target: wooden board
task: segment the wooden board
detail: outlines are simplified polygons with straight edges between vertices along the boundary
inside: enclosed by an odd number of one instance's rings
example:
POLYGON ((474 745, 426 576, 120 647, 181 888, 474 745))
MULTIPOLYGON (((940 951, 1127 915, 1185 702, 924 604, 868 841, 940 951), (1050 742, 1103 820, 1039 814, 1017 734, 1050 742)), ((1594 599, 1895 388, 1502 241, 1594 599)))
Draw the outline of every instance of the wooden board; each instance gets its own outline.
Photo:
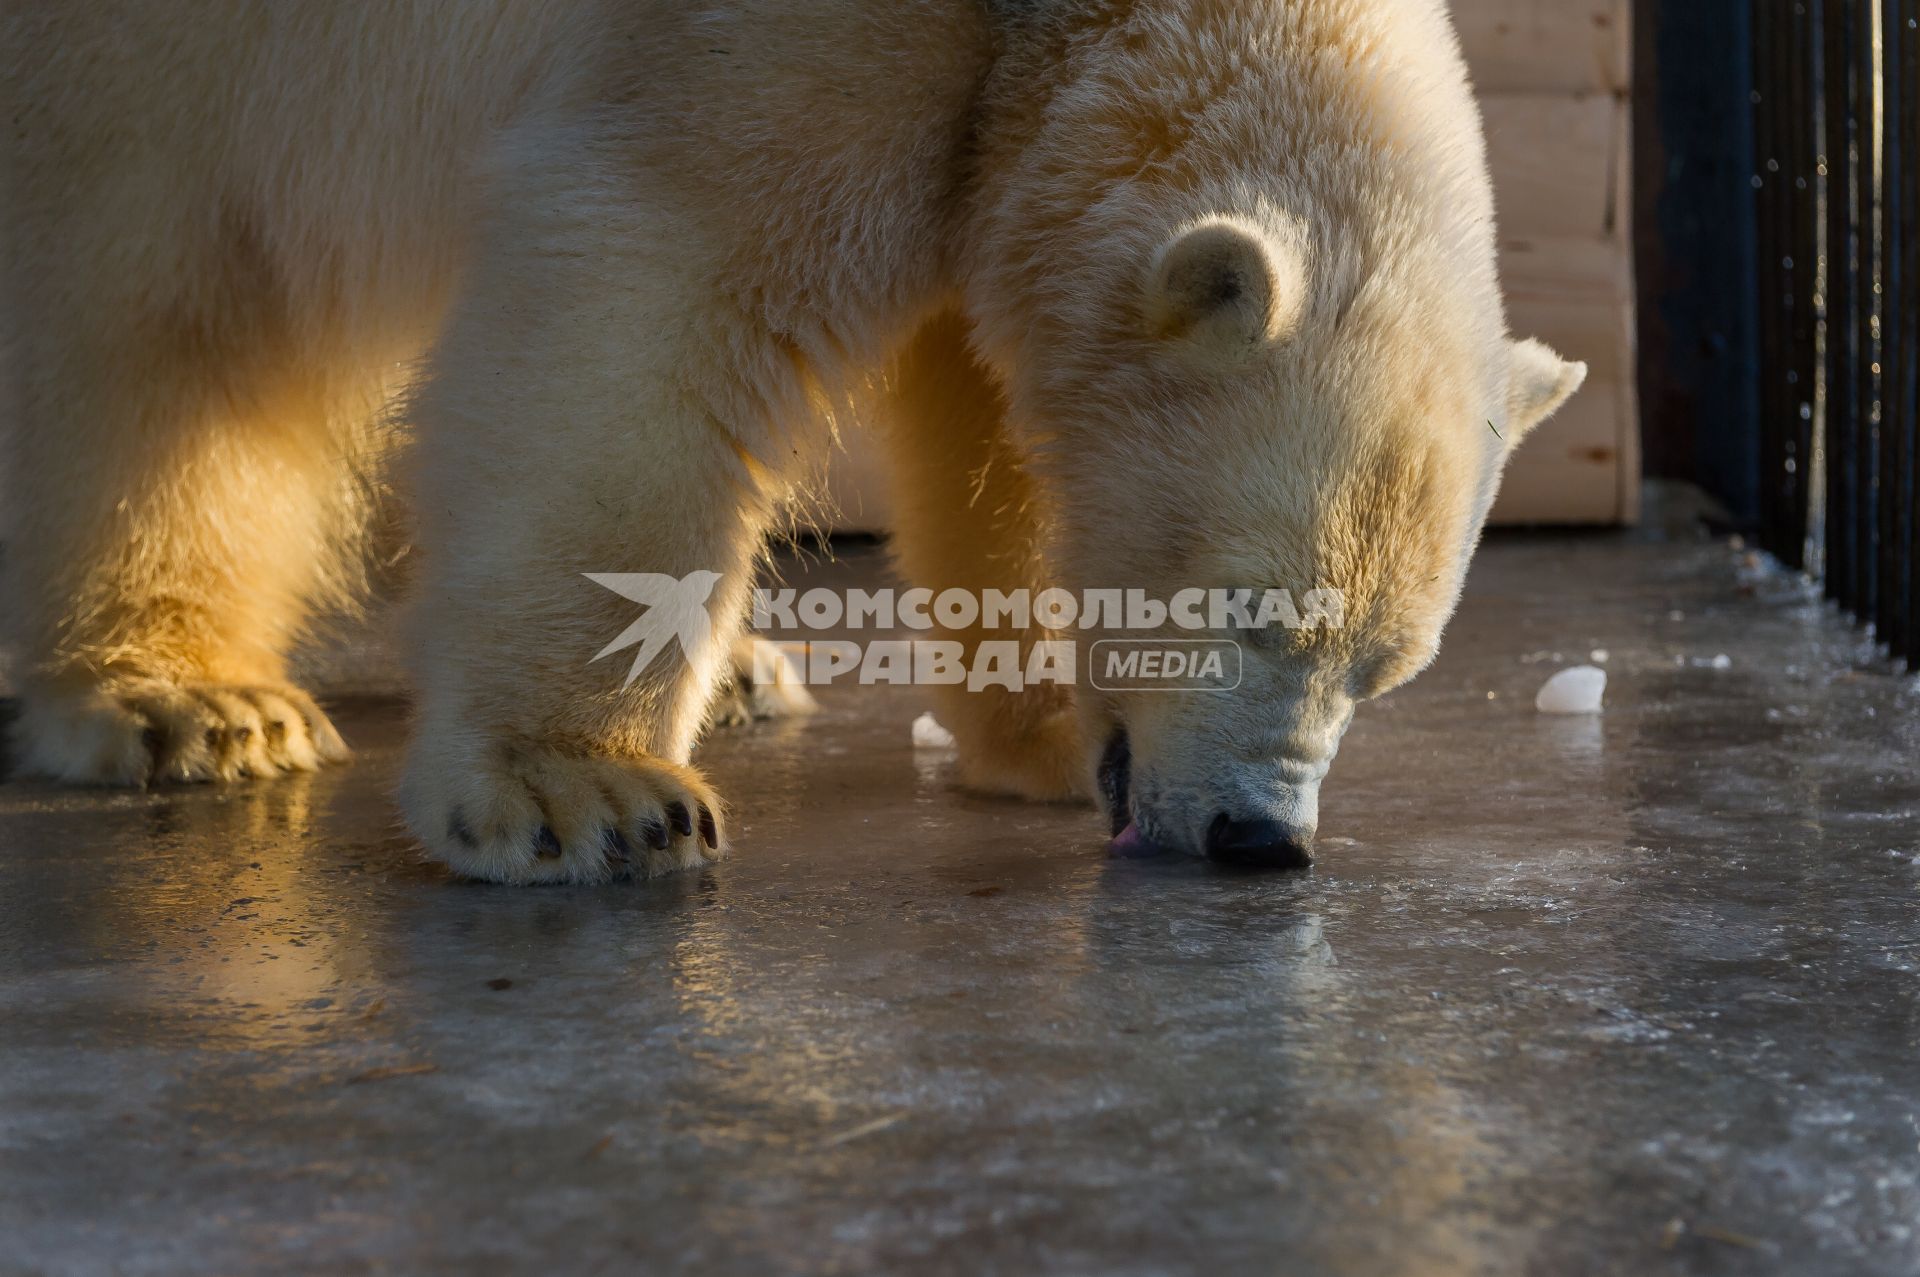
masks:
POLYGON ((1631 517, 1622 477, 1629 458, 1623 448, 1622 425, 1631 415, 1632 390, 1617 383, 1590 379, 1579 395, 1525 440, 1511 459, 1492 519, 1494 523, 1616 523, 1631 517))
POLYGON ((1501 246, 1501 268, 1512 330, 1519 336, 1538 337, 1566 357, 1589 363, 1589 382, 1564 409, 1520 445, 1491 518, 1494 523, 1563 522, 1630 522, 1638 513, 1639 456, 1630 262, 1623 244, 1614 239, 1545 236, 1528 239, 1508 238, 1501 246))
POLYGON ((1491 94, 1484 102, 1500 223, 1502 276, 1514 333, 1541 338, 1565 356, 1589 363, 1589 384, 1517 452, 1490 521, 1497 523, 1631 523, 1639 514, 1640 465, 1629 219, 1629 120, 1626 103, 1604 94, 1570 94, 1491 94))
POLYGON ((1551 237, 1528 241, 1509 241, 1501 253, 1502 282, 1507 296, 1510 326, 1516 336, 1540 338, 1567 358, 1587 361, 1593 379, 1618 383, 1632 379, 1633 363, 1627 319, 1631 312, 1631 287, 1626 256, 1619 244, 1611 241, 1551 237))
POLYGON ((1627 0, 1453 0, 1452 11, 1477 92, 1579 92, 1624 93, 1630 86, 1630 21, 1627 0))
POLYGON ((1629 141, 1626 104, 1606 95, 1491 94, 1481 99, 1502 236, 1611 239, 1622 225, 1622 159, 1629 141))
POLYGON ((1510 304, 1531 300, 1576 300, 1623 304, 1628 303, 1632 276, 1630 256, 1617 238, 1530 235, 1517 228, 1504 227, 1499 250, 1499 268, 1504 292, 1510 304))

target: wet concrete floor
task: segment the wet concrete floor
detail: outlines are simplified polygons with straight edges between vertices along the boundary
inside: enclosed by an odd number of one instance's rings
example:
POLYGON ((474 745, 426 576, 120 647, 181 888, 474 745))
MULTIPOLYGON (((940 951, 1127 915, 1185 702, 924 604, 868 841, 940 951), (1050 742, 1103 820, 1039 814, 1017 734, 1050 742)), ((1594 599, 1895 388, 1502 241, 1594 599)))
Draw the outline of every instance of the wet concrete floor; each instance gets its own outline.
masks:
MULTIPOLYGON (((390 808, 403 711, 392 700, 335 696, 356 763, 318 777, 151 793, 72 792, 15 782, 0 788, 0 1271, 30 1273, 379 1272, 1640 1274, 1920 1272, 1920 694, 1791 581, 1752 572, 1726 544, 1529 536, 1489 544, 1437 667, 1358 718, 1325 793, 1319 866, 1302 875, 1247 875, 1186 863, 1109 861, 1093 812, 991 801, 955 792, 947 761, 906 747, 925 695, 912 689, 829 689, 822 717, 717 735, 703 759, 739 811, 736 856, 706 873, 602 889, 506 889, 458 883, 419 860, 390 808), (1531 698, 1547 674, 1606 648, 1612 683, 1601 719, 1539 718, 1531 698)), ((814 575, 875 572, 869 550, 814 575)))

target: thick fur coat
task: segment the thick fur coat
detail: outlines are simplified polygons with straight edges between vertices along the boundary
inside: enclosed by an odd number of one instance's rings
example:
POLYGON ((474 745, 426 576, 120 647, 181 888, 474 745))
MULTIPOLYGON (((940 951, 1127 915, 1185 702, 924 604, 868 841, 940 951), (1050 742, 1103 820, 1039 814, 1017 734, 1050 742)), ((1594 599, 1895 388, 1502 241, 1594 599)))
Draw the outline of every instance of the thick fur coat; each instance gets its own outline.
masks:
POLYGON ((316 614, 357 598, 391 483, 407 494, 420 567, 408 624, 420 701, 402 803, 422 843, 459 871, 501 881, 588 880, 695 864, 724 850, 725 808, 688 759, 739 626, 764 534, 829 449, 834 411, 871 386, 898 487, 897 557, 919 583, 939 587, 1337 587, 1348 598, 1344 629, 1289 634, 1250 651, 1247 678, 1226 698, 952 690, 945 708, 975 785, 1045 798, 1087 794, 1102 758, 1115 823, 1168 848, 1212 850, 1223 821, 1302 852, 1314 833, 1317 789, 1356 703, 1411 677, 1435 652, 1510 447, 1577 387, 1584 369, 1506 334, 1480 125, 1441 0, 713 0, 426 0, 349 6, 233 0, 44 0, 0 15, 0 239, 6 355, 6 615, 24 689, 16 749, 28 770, 84 784, 219 780, 318 766, 346 753, 318 705, 286 681, 286 650, 316 614), (629 605, 581 576, 587 571, 718 572, 712 642, 623 686, 619 663, 586 660, 631 619, 629 605))

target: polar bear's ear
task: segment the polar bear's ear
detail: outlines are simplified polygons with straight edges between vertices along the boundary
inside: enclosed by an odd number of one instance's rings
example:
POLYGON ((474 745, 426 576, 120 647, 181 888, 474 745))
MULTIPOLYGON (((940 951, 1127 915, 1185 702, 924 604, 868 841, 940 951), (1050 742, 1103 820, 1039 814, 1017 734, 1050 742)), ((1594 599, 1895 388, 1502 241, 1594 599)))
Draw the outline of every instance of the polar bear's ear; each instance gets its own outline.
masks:
POLYGON ((1241 355, 1287 334, 1298 322, 1305 293, 1303 273, 1296 257, 1251 223, 1236 219, 1214 218, 1188 228, 1164 244, 1155 255, 1147 283, 1146 314, 1150 331, 1160 337, 1181 339, 1218 355, 1241 355))
POLYGON ((1588 371, 1586 363, 1566 361, 1542 343, 1532 339, 1509 342, 1511 368, 1508 398, 1508 429, 1506 437, 1511 447, 1566 402, 1582 386, 1588 371))

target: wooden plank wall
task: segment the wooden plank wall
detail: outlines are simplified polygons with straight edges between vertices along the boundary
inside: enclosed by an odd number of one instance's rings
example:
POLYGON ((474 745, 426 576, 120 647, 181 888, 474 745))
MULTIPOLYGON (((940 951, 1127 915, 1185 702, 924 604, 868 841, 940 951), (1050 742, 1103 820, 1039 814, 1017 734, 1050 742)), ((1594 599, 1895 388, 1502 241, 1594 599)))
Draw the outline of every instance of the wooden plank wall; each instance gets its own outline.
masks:
POLYGON ((1493 515, 1494 522, 1629 523, 1638 513, 1640 460, 1634 350, 1629 165, 1630 30, 1628 0, 1452 0, 1454 16, 1483 107, 1498 206, 1502 270, 1514 332, 1537 337, 1591 367, 1583 392, 1523 445, 1514 458, 1493 515))
MULTIPOLYGON (((1454 17, 1482 104, 1498 205, 1502 270, 1514 333, 1542 339, 1568 357, 1588 361, 1590 377, 1580 395, 1525 442, 1513 459, 1492 518, 1495 523, 1629 523, 1637 516, 1640 470, 1630 243, 1628 91, 1630 87, 1629 0, 1452 0, 1454 17)), ((831 484, 842 530, 883 530, 887 523, 885 485, 874 445, 851 430, 845 455, 835 456, 831 484)))

